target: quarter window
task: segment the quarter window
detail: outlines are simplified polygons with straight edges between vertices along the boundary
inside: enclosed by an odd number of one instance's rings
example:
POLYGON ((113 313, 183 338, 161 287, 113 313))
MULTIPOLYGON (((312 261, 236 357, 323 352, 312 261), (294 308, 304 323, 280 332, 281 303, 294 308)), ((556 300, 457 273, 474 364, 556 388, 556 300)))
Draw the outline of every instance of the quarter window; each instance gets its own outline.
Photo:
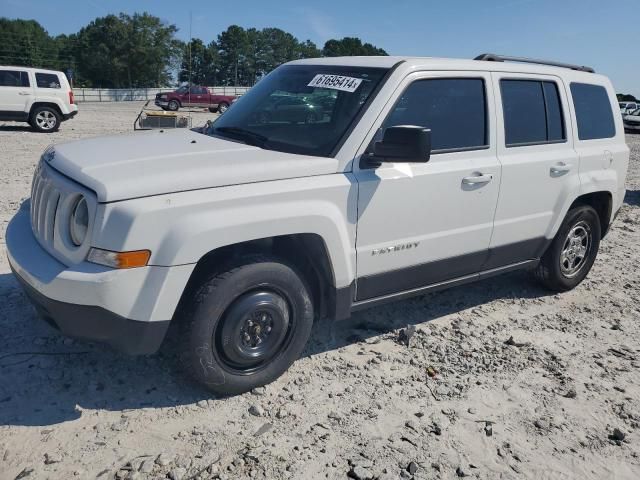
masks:
POLYGON ((0 86, 11 87, 30 87, 28 73, 25 71, 0 70, 0 86))
POLYGON ((35 73, 36 83, 38 88, 49 88, 60 89, 61 85, 58 77, 56 74, 44 73, 35 73))
POLYGON ((566 141, 565 126, 558 89, 556 83, 547 81, 525 80, 500 80, 505 129, 505 142, 508 147, 559 142, 566 141))
POLYGON ((408 87, 386 120, 381 132, 388 127, 402 125, 417 125, 431 129, 433 152, 485 148, 488 144, 488 134, 484 80, 473 78, 450 79, 428 79, 415 81, 408 87))
POLYGON ((572 83, 570 86, 575 110, 578 130, 578 136, 580 140, 586 140, 608 138, 614 137, 616 133, 614 119, 608 94, 605 88, 601 86, 581 83, 572 83))

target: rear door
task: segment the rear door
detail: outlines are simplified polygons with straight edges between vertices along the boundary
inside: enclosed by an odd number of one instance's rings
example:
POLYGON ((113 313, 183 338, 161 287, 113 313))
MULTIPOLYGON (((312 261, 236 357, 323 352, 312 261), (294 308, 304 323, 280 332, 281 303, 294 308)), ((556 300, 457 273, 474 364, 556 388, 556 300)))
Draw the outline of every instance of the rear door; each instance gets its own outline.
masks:
POLYGON ((494 72, 492 76, 498 114, 498 157, 502 166, 502 178, 490 249, 490 257, 484 269, 494 268, 539 257, 554 234, 553 228, 562 212, 565 199, 579 190, 579 160, 574 147, 567 92, 563 81, 556 76, 494 72))
POLYGON ((27 70, 18 69, 0 69, 0 115, 8 118, 25 119, 28 113, 28 107, 31 103, 33 99, 33 91, 27 70))

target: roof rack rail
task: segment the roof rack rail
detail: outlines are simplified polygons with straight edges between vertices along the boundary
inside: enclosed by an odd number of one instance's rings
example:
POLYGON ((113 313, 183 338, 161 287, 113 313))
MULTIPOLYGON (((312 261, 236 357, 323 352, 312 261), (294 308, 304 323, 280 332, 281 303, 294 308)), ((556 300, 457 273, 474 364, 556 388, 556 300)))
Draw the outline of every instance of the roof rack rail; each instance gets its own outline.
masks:
POLYGON ((511 62, 515 62, 545 65, 566 68, 578 71, 591 73, 595 73, 595 70, 591 67, 575 65, 557 62, 541 60, 523 57, 518 57, 498 55, 489 53, 482 54, 474 58, 474 60, 486 61, 503 62, 507 61, 511 62))

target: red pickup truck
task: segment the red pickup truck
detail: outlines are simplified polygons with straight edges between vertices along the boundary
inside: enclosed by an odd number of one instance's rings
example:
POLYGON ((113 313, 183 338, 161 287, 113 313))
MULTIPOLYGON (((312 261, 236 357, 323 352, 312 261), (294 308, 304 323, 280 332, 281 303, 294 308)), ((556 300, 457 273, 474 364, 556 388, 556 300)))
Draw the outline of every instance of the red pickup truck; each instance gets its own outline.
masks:
POLYGON ((163 92, 156 94, 155 104, 165 110, 176 111, 182 107, 199 107, 208 108, 212 112, 224 113, 236 98, 235 96, 213 94, 207 87, 195 86, 183 86, 172 92, 163 92))

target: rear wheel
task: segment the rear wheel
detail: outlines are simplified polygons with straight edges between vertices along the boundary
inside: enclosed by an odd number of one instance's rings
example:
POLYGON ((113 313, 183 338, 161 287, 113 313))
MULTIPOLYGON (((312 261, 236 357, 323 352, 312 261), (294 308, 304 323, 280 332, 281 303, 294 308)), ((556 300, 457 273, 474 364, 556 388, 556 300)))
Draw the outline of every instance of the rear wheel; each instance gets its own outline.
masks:
POLYGON ((183 365, 198 382, 215 393, 225 395, 241 393, 271 382, 283 374, 300 355, 309 337, 313 320, 313 309, 308 289, 303 280, 292 267, 274 257, 266 256, 247 256, 239 260, 223 273, 217 274, 202 284, 193 297, 181 317, 180 352, 183 365))
POLYGON ((597 212, 591 206, 581 205, 570 210, 548 249, 547 249, 534 273, 542 285, 551 290, 560 292, 572 289, 580 283, 589 272, 596 258, 599 247, 601 232, 601 226, 597 212))
POLYGON ((223 102, 219 104, 217 110, 219 114, 223 114, 224 113, 228 110, 229 106, 230 105, 225 102, 223 102))
POLYGON ((35 108, 31 114, 29 123, 36 131, 47 133, 58 131, 61 121, 61 116, 55 109, 47 106, 41 106, 35 108))

